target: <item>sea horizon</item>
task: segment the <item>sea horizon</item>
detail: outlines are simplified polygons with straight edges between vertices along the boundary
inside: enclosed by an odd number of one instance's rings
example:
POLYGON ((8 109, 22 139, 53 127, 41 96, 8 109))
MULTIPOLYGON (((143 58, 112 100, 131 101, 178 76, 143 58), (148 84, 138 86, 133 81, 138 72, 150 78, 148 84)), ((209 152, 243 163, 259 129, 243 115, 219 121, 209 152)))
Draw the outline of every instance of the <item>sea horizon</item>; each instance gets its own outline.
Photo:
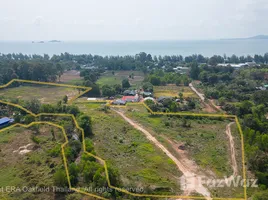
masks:
POLYGON ((145 52, 154 56, 177 55, 188 56, 194 54, 201 54, 204 56, 209 57, 215 55, 223 55, 230 56, 234 54, 238 56, 245 56, 249 55, 253 56, 256 54, 262 55, 268 52, 268 39, 249 39, 245 40, 235 39, 226 39, 180 40, 86 40, 88 41, 80 40, 63 40, 53 39, 51 40, 0 40, 0 53, 8 54, 9 53, 19 53, 31 55, 36 54, 42 55, 47 54, 51 56, 57 54, 56 55, 67 52, 71 54, 88 54, 106 56, 114 56, 135 55, 141 52, 145 52), (50 42, 54 40, 61 42, 50 42), (44 44, 39 42, 44 41, 44 44))

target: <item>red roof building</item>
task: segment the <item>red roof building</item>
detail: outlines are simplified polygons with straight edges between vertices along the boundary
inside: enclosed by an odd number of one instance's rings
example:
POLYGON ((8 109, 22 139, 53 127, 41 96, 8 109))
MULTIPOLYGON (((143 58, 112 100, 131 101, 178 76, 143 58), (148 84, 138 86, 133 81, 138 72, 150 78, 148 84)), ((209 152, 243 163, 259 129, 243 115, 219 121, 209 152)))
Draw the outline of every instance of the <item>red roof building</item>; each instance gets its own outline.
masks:
POLYGON ((122 99, 124 101, 129 102, 133 101, 137 101, 137 97, 133 96, 123 96, 122 99))

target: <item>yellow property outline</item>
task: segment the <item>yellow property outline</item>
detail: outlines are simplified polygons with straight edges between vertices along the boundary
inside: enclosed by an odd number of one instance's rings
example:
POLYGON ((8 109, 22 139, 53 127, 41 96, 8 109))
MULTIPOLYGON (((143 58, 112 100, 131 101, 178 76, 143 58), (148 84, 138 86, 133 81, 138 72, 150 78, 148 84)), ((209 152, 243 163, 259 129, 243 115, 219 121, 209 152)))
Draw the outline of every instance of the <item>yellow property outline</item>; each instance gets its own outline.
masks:
POLYGON ((0 86, 0 89, 3 89, 11 85, 11 84, 15 82, 26 83, 36 84, 43 85, 48 85, 52 86, 65 87, 77 89, 84 89, 86 90, 81 93, 79 92, 80 93, 68 101, 69 105, 71 103, 78 98, 84 94, 88 92, 92 89, 91 87, 77 86, 73 85, 63 84, 47 82, 34 81, 28 80, 16 79, 12 79, 11 81, 4 85, 0 86))
MULTIPOLYGON (((0 100, 0 103, 15 107, 20 109, 31 115, 35 118, 41 116, 59 116, 70 117, 72 118, 77 129, 79 129, 82 133, 82 143, 84 152, 98 160, 100 160, 103 165, 105 170, 106 180, 108 184, 108 187, 112 188, 116 190, 133 196, 140 197, 146 197, 169 198, 173 198, 196 199, 205 199, 205 197, 189 196, 164 195, 143 194, 139 194, 133 193, 121 188, 116 187, 111 185, 107 166, 106 161, 99 157, 86 151, 84 131, 79 125, 74 115, 70 114, 49 113, 45 113, 35 114, 19 105, 13 103, 7 102, 0 100)), ((154 112, 144 103, 133 103, 134 105, 137 104, 143 105, 152 115, 166 115, 189 116, 212 117, 221 117, 234 119, 238 128, 241 137, 242 157, 243 172, 244 184, 244 198, 225 198, 211 197, 212 199, 217 200, 247 200, 247 195, 246 174, 245 163, 244 142, 243 133, 237 115, 213 114, 190 113, 182 112, 174 113, 154 112)), ((67 164, 67 160, 65 155, 64 148, 68 143, 68 139, 64 127, 51 122, 41 121, 38 121, 25 125, 18 123, 10 126, 3 129, 0 129, 0 133, 7 130, 17 126, 21 126, 27 128, 36 124, 47 124, 61 129, 66 141, 65 143, 61 145, 63 159, 64 161, 64 165, 69 186, 70 189, 77 192, 82 194, 100 199, 107 200, 106 198, 90 193, 82 191, 71 186, 70 178, 67 164)), ((91 88, 87 87, 78 86, 52 83, 33 81, 27 80, 13 79, 8 83, 4 85, 0 86, 0 89, 5 88, 14 82, 35 83, 37 84, 48 85, 76 88, 81 89, 85 89, 87 90, 72 99, 68 102, 70 103, 72 102, 84 94, 91 90, 91 88)), ((107 103, 110 101, 106 101, 107 103)))

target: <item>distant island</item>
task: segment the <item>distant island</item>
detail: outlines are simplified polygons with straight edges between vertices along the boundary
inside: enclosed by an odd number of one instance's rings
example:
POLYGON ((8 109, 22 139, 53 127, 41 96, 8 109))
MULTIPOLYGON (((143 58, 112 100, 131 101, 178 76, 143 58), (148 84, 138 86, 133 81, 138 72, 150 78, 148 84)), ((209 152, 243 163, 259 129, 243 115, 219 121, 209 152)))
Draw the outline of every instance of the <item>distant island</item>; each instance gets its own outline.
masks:
MULTIPOLYGON (((51 40, 47 42, 51 43, 58 43, 62 41, 59 40, 51 40)), ((32 41, 32 43, 46 43, 43 41, 32 41)))
POLYGON ((32 41, 32 43, 44 43, 44 41, 32 41))
POLYGON ((49 40, 51 41, 47 41, 53 43, 58 43, 62 41, 59 40, 49 40))
POLYGON ((259 40, 268 39, 268 35, 259 35, 255 36, 246 38, 232 38, 220 39, 223 40, 259 40))

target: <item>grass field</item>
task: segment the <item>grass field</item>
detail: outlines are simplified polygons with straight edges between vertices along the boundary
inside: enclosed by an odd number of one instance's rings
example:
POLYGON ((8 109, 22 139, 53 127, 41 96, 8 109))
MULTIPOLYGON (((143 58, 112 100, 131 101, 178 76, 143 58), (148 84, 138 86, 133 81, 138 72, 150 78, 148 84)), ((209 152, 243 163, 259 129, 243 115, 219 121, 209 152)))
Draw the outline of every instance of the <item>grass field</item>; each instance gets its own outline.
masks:
MULTIPOLYGON (((61 131, 46 125, 40 125, 28 129, 17 127, 0 133, 0 178, 0 187, 12 186, 21 188, 24 187, 48 187, 53 185, 53 175, 56 169, 62 167, 62 162, 60 150, 58 156, 51 157, 49 153, 56 145, 57 147, 56 141, 60 142, 64 142, 61 135, 61 131), (51 129, 53 129, 55 134, 56 140, 52 141, 51 129), (22 152, 26 149, 31 151, 29 152, 22 152), (35 137, 35 142, 30 138, 35 137), (26 145, 30 145, 27 147, 22 147, 26 145)), ((27 199, 31 200, 34 199, 38 200, 45 199, 50 199, 54 198, 54 192, 34 193, 18 192, 12 192, 7 195, 15 200, 27 199)))
MULTIPOLYGON (((160 142, 176 155, 176 152, 172 146, 167 140, 172 140, 175 144, 184 146, 186 155, 194 161, 199 167, 199 171, 211 177, 223 178, 226 176, 228 177, 232 175, 231 160, 230 156, 229 141, 225 133, 226 125, 231 121, 227 120, 218 120, 210 118, 187 119, 187 123, 189 123, 191 127, 182 127, 183 119, 178 117, 158 116, 153 116, 149 115, 145 108, 140 105, 129 105, 126 109, 126 114, 140 124, 157 137, 160 142)), ((223 197, 235 197, 239 198, 243 197, 243 187, 229 188, 223 187, 225 188, 215 188, 211 189, 212 196, 223 197)), ((234 136, 239 175, 242 176, 242 165, 241 144, 241 140, 235 123, 232 127, 232 135, 234 136)))
POLYGON ((99 84, 101 86, 106 85, 104 84, 110 85, 121 84, 123 79, 129 78, 129 81, 132 87, 137 87, 141 84, 144 79, 144 75, 142 72, 138 71, 114 71, 114 75, 113 76, 112 71, 106 71, 106 72, 102 74, 102 76, 98 79, 97 84, 99 84), (133 73, 134 75, 134 79, 128 77, 133 73))
POLYGON ((182 175, 177 169, 175 164, 161 151, 148 141, 143 134, 135 129, 118 116, 115 112, 111 111, 107 113, 99 110, 101 106, 100 104, 77 104, 81 110, 89 115, 93 117, 93 129, 94 135, 93 139, 97 155, 104 159, 119 170, 120 178, 124 187, 142 187, 146 189, 145 193, 151 193, 170 194, 180 194, 180 188, 178 178, 182 175))
POLYGON ((198 98, 196 94, 189 88, 191 87, 183 86, 167 85, 169 86, 154 86, 154 96, 157 98, 161 96, 176 97, 180 96, 179 95, 179 93, 182 93, 184 98, 189 97, 198 98))
POLYGON ((227 138, 225 132, 225 127, 228 122, 226 121, 211 120, 207 118, 200 119, 196 120, 192 119, 187 119, 187 123, 191 124, 191 127, 182 127, 182 118, 175 117, 159 116, 152 116, 143 108, 139 105, 133 107, 133 111, 129 105, 128 115, 146 127, 150 128, 162 141, 164 136, 177 142, 181 142, 187 145, 190 156, 194 158, 198 165, 202 166, 206 170, 212 170, 217 176, 222 177, 225 175, 231 175, 231 167, 227 164, 223 167, 221 163, 229 163, 227 138))
POLYGON ((3 97, 8 100, 13 99, 30 100, 35 98, 41 101, 41 103, 55 103, 63 99, 64 96, 67 95, 69 99, 79 94, 77 89, 53 86, 41 86, 32 84, 32 85, 25 84, 25 85, 17 87, 9 87, 4 89, 0 89, 0 96, 3 97))

